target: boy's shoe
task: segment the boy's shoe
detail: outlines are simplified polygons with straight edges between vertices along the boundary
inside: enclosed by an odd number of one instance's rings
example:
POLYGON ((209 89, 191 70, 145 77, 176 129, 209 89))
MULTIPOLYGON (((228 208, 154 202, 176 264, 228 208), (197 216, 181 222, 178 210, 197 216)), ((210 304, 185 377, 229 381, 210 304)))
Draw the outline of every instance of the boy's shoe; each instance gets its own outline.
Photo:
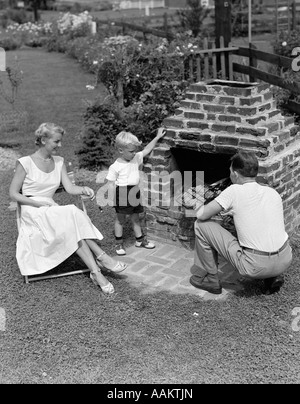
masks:
POLYGON ((193 275, 190 279, 190 283, 195 287, 210 292, 208 293, 217 294, 221 294, 222 292, 222 288, 217 275, 209 274, 205 275, 207 276, 200 277, 202 276, 193 275))
POLYGON ((118 244, 117 243, 115 249, 117 254, 118 255, 123 256, 121 255, 126 255, 126 252, 122 243, 118 244))
POLYGON ((142 248, 151 249, 155 248, 155 244, 149 241, 145 238, 143 238, 143 240, 139 242, 140 241, 136 241, 135 246, 139 248, 142 248))

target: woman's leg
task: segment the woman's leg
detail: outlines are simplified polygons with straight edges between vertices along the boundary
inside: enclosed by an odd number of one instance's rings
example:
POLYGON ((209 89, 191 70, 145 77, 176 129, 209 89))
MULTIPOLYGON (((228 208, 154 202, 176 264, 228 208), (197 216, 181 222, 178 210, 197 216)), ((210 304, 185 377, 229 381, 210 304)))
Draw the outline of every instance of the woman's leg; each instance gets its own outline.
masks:
POLYGON ((83 261, 91 271, 91 272, 97 280, 97 284, 98 283, 100 287, 106 287, 110 283, 102 274, 89 247, 88 243, 84 240, 79 241, 79 247, 76 252, 77 254, 83 261))
POLYGON ((93 253, 95 254, 96 258, 96 259, 105 268, 115 272, 120 272, 126 268, 128 266, 124 263, 121 263, 115 260, 111 257, 93 240, 86 239, 85 241, 88 246, 93 253))

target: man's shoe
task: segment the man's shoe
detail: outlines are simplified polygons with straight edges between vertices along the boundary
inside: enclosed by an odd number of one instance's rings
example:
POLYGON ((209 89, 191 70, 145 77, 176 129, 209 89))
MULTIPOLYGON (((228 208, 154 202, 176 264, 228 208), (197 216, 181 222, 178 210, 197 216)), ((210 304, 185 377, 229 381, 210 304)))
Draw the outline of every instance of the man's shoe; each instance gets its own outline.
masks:
POLYGON ((282 275, 278 275, 280 276, 264 279, 264 289, 263 293, 266 295, 270 295, 279 292, 280 289, 284 283, 284 278, 282 275))
POLYGON ((193 275, 190 279, 190 283, 195 287, 209 292, 215 294, 221 294, 222 292, 222 288, 219 281, 217 277, 217 275, 210 275, 210 274, 203 277, 197 276, 198 275, 193 275), (215 279, 214 281, 210 280, 209 277, 214 277, 215 279))
POLYGON ((122 243, 118 244, 117 243, 115 249, 117 254, 117 255, 122 256, 122 255, 126 255, 126 252, 122 243))
POLYGON ((144 237, 142 241, 136 241, 135 245, 136 247, 141 248, 151 249, 155 248, 155 244, 149 241, 144 237))

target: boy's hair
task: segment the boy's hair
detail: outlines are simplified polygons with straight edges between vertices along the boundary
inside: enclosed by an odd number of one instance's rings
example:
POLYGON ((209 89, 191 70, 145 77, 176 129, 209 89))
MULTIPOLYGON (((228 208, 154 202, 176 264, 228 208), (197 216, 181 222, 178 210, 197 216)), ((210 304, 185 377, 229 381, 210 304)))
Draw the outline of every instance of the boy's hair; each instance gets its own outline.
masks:
POLYGON ((63 135, 64 135, 65 131, 63 128, 53 123, 42 123, 39 127, 35 132, 35 144, 40 146, 42 143, 42 139, 46 137, 47 138, 51 137, 54 133, 59 133, 63 135))
POLYGON ((138 138, 130 132, 122 131, 117 135, 115 140, 115 144, 117 148, 125 148, 129 146, 130 145, 140 146, 142 142, 138 140, 138 138))
POLYGON ((259 165, 258 160, 255 154, 256 153, 250 152, 240 151, 230 158, 232 170, 236 171, 240 174, 245 177, 256 177, 258 172, 259 165))

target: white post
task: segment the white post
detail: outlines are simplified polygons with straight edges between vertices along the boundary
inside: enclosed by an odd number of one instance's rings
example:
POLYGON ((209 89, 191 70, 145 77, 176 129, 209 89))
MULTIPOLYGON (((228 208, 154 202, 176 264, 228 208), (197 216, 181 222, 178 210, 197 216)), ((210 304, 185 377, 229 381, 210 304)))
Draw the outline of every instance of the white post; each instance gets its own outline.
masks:
POLYGON ((96 34, 97 29, 97 25, 95 21, 92 21, 91 24, 91 34, 94 35, 96 34))
POLYGON ((5 48, 0 47, 0 73, 1 71, 5 72, 6 70, 6 53, 4 49, 5 48))
POLYGON ((0 331, 6 331, 6 316, 5 309, 0 307, 0 331))

